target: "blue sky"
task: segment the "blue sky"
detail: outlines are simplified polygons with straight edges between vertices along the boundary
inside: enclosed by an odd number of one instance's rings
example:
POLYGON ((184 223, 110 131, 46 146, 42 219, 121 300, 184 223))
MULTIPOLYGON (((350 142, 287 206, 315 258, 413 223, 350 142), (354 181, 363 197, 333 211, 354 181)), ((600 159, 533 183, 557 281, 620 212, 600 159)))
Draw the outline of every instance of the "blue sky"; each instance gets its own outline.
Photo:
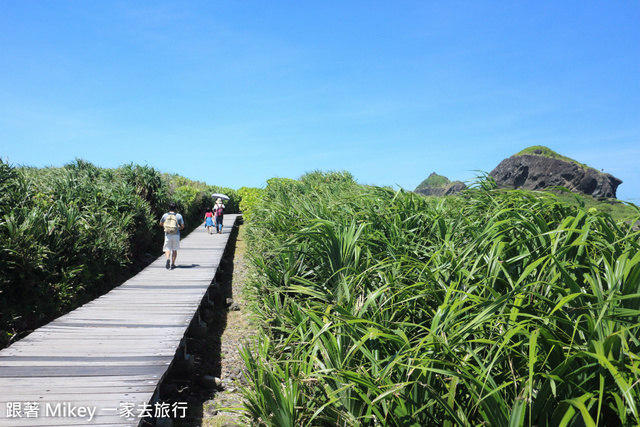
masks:
POLYGON ((0 1, 0 157, 15 165, 60 166, 80 157, 102 167, 114 167, 133 162, 215 185, 261 187, 273 176, 296 178, 312 170, 348 170, 360 183, 399 187, 412 190, 433 171, 454 180, 470 180, 480 171, 490 172, 501 160, 531 145, 542 145, 624 180, 617 197, 640 204, 640 1, 527 2, 523 1, 225 1, 0 1))

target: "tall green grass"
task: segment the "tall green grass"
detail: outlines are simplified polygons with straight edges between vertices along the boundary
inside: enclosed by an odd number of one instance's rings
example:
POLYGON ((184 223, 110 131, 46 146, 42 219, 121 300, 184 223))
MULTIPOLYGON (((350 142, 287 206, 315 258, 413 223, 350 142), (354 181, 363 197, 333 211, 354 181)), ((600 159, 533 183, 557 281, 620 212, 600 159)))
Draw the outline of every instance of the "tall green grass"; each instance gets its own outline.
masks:
MULTIPOLYGON (((162 247, 163 232, 158 223, 170 200, 176 201, 190 230, 201 225, 205 206, 212 204, 210 193, 221 189, 194 182, 182 177, 163 174, 150 167, 130 164, 114 169, 104 169, 79 159, 60 168, 16 167, 0 160, 0 348, 32 329, 105 292, 131 274, 130 267, 149 253, 159 255, 162 247)), ((236 195, 226 189, 232 199, 228 209, 237 210, 236 195)))
POLYGON ((613 220, 609 214, 570 205, 549 194, 497 190, 489 180, 483 180, 460 197, 431 199, 388 189, 358 185, 349 174, 312 172, 297 181, 271 179, 251 214, 249 242, 257 275, 252 284, 256 310, 262 319, 264 333, 255 346, 244 350, 250 384, 245 391, 249 416, 258 424, 275 426, 330 425, 505 425, 639 425, 640 239, 627 222, 613 220))

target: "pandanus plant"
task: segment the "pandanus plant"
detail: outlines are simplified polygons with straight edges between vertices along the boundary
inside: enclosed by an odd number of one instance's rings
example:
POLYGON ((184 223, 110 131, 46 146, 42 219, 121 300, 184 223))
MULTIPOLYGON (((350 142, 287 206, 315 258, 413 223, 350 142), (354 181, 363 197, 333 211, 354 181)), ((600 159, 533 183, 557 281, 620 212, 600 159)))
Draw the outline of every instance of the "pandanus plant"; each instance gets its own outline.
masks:
POLYGON ((261 425, 476 425, 509 426, 532 425, 636 425, 640 423, 640 237, 626 221, 614 221, 610 215, 563 202, 552 194, 497 190, 489 181, 456 198, 429 199, 400 191, 358 185, 349 176, 313 173, 295 182, 270 181, 251 217, 249 241, 257 274, 252 284, 256 312, 263 320, 262 336, 244 351, 250 383, 245 390, 248 418, 261 425))

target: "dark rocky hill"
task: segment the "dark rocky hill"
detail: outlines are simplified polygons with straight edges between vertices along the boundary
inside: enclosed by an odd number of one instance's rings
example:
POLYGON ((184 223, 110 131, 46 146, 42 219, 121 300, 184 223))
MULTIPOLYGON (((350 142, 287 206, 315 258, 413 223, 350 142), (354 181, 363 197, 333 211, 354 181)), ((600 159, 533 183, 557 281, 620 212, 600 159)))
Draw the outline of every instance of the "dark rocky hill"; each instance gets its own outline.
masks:
POLYGON ((521 188, 533 190, 541 190, 555 186, 562 186, 574 192, 579 192, 599 198, 616 198, 616 189, 623 181, 611 175, 579 163, 572 159, 562 156, 546 147, 536 146, 524 150, 502 161, 490 174, 496 181, 500 187, 509 188, 521 188))
POLYGON ((430 176, 421 183, 414 191, 416 193, 428 196, 439 196, 452 195, 458 193, 466 188, 466 185, 460 181, 451 182, 448 178, 437 174, 434 171, 430 176))

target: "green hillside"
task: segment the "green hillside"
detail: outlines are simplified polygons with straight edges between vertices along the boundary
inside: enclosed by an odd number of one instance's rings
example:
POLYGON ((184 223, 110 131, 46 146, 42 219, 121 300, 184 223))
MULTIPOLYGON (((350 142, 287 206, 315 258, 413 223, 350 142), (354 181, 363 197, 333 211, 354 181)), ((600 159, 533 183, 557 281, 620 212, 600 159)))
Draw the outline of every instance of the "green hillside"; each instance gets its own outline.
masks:
POLYGON ((429 188, 440 188, 444 187, 450 183, 449 179, 443 176, 439 175, 434 172, 426 179, 419 184, 416 190, 420 189, 429 188))
POLYGON ((547 147, 538 145, 529 147, 515 154, 516 156, 527 155, 538 155, 550 158, 557 159, 572 163, 577 165, 583 168, 588 168, 588 166, 577 161, 573 159, 562 155, 552 150, 547 147))

